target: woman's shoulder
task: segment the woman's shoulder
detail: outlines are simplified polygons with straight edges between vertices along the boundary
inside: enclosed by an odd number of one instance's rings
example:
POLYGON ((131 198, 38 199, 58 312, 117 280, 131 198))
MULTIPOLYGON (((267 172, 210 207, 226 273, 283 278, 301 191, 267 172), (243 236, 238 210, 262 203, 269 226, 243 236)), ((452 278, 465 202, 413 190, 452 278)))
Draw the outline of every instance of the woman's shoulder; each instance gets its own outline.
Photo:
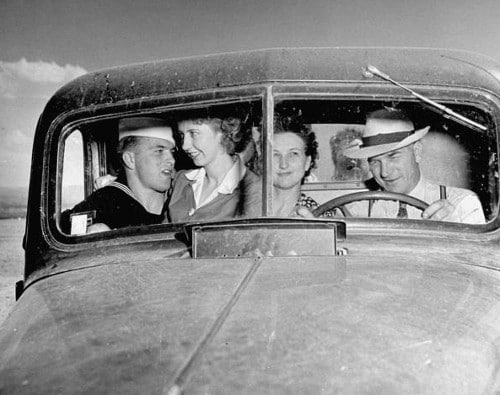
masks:
POLYGON ((192 181, 194 175, 198 169, 182 169, 184 170, 180 170, 176 171, 173 181, 174 184, 178 182, 185 183, 192 181))
POLYGON ((239 215, 246 217, 257 217, 261 215, 262 197, 262 186, 261 177, 247 169, 243 177, 240 182, 240 188, 239 215))
POLYGON ((246 182, 255 183, 259 183, 259 185, 261 181, 261 177, 247 168, 245 172, 245 174, 242 179, 243 180, 246 182))
POLYGON ((240 182, 240 186, 242 186, 245 190, 249 190, 253 192, 257 192, 261 190, 262 188, 262 178, 248 169, 247 168, 245 174, 243 177, 240 182))

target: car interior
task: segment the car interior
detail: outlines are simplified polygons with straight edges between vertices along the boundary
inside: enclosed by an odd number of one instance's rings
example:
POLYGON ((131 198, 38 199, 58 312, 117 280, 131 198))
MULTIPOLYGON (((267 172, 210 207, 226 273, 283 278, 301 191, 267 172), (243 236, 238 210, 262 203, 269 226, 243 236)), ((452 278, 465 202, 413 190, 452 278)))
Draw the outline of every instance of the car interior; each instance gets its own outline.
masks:
MULTIPOLYGON (((447 103, 454 111, 487 127, 488 131, 480 131, 451 119, 416 101, 398 101, 337 99, 327 98, 287 98, 274 101, 274 115, 297 114, 314 132, 318 143, 319 157, 316 167, 304 181, 301 189, 320 204, 339 196, 370 190, 372 177, 367 161, 362 159, 350 159, 343 155, 343 149, 361 138, 367 114, 378 109, 389 107, 403 109, 414 122, 416 130, 430 125, 430 131, 422 140, 424 156, 421 166, 423 176, 437 183, 469 189, 475 192, 480 199, 487 221, 493 220, 498 215, 498 146, 493 115, 476 105, 447 103)), ((116 152, 118 133, 117 125, 119 117, 139 115, 135 114, 112 114, 103 118, 84 120, 63 132, 60 150, 57 209, 58 215, 84 199, 116 174, 119 162, 116 152)), ((265 107, 261 98, 219 103, 205 103, 183 107, 165 108, 140 114, 162 117, 170 122, 175 131, 178 120, 223 113, 232 114, 242 119, 242 127, 248 130, 248 139, 237 145, 236 149, 243 161, 250 170, 262 177, 265 171, 271 171, 272 164, 265 161, 265 140, 270 132, 263 116, 265 107)), ((176 170, 195 168, 193 161, 180 149, 176 151, 176 170)))

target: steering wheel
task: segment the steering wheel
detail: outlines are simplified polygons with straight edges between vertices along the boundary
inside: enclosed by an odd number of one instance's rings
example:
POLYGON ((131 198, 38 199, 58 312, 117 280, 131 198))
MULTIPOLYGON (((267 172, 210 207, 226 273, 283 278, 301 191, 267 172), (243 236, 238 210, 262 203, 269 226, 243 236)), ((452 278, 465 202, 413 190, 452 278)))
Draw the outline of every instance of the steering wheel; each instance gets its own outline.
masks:
POLYGON ((367 200, 370 202, 367 215, 369 218, 371 215, 370 210, 371 212, 372 201, 381 200, 398 201, 407 204, 423 211, 428 207, 427 203, 417 198, 405 194, 383 191, 364 191, 341 196, 332 199, 322 204, 313 211, 313 216, 318 217, 326 212, 337 208, 342 212, 345 217, 352 217, 352 215, 345 206, 350 203, 367 200))

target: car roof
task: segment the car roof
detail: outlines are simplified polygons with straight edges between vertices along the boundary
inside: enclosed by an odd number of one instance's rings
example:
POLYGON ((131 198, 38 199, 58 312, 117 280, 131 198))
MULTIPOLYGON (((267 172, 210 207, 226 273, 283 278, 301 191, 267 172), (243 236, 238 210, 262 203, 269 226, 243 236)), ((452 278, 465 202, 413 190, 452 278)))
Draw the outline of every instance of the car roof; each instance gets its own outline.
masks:
POLYGON ((65 85, 54 95, 47 105, 46 112, 62 112, 92 105, 106 104, 152 96, 252 84, 276 82, 299 82, 352 81, 379 82, 379 80, 365 77, 362 71, 368 64, 372 64, 401 83, 473 87, 500 93, 500 65, 488 57, 466 51, 417 48, 275 48, 182 58, 135 64, 101 70, 84 75, 65 85))

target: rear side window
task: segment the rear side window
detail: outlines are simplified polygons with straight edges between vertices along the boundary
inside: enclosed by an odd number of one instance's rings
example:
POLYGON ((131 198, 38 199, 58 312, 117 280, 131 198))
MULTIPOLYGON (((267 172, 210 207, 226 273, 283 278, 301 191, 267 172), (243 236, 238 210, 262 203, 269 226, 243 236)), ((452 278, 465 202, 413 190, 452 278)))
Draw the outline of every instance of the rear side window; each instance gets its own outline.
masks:
POLYGON ((85 198, 84 189, 84 146, 81 132, 76 129, 65 139, 62 177, 61 200, 61 209, 65 210, 70 208, 85 198))

